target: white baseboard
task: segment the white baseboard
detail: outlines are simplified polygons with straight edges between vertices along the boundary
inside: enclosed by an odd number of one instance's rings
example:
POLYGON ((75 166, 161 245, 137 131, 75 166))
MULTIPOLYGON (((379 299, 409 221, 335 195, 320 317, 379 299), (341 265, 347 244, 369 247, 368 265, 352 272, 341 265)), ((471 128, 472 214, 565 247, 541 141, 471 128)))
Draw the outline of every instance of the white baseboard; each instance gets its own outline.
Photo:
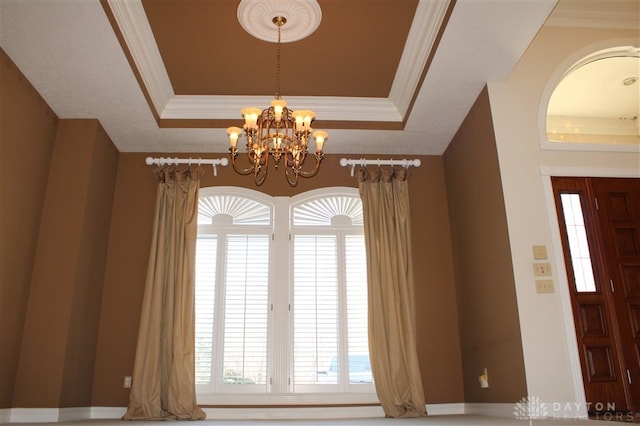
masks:
POLYGON ((121 418, 126 409, 118 407, 70 407, 66 408, 15 408, 0 410, 0 424, 13 423, 43 423, 70 422, 94 419, 114 419, 121 418))
POLYGON ((515 403, 465 403, 465 414, 478 415, 484 416, 499 417, 506 417, 513 418, 514 416, 515 403))
MULTIPOLYGON (((322 419, 384 417, 383 409, 379 406, 353 406, 349 407, 310 407, 244 408, 203 408, 209 419, 220 419, 225 420, 238 419, 242 420, 253 419, 259 420, 288 419, 322 419)), ((41 408, 20 408, 0 409, 0 424, 13 423, 49 423, 98 419, 121 419, 126 411, 126 407, 97 407, 41 408)), ((461 415, 465 414, 507 418, 513 418, 515 414, 515 404, 505 403, 450 403, 448 404, 427 404, 426 408, 429 415, 435 416, 442 415, 461 415)), ((586 411, 576 404, 567 403, 549 405, 547 414, 550 418, 563 419, 586 419, 586 411)))
MULTIPOLYGON (((328 419, 351 418, 377 418, 384 417, 384 412, 380 406, 351 406, 349 407, 309 407, 245 408, 203 408, 209 419, 229 420, 233 419, 246 420, 250 419, 261 420, 286 419, 328 419)), ((126 407, 70 407, 68 408, 16 408, 0 410, 0 424, 11 423, 49 423, 75 421, 95 419, 121 419, 126 411, 126 407)), ((458 415, 467 413, 465 403, 451 403, 449 404, 428 404, 426 408, 429 415, 458 415)))
POLYGON ((293 407, 261 408, 211 408, 203 407, 208 419, 216 419, 229 420, 233 419, 246 420, 300 419, 328 419, 351 418, 384 417, 384 412, 380 406, 364 406, 360 407, 303 407, 299 408, 293 407))
POLYGON ((547 414, 548 417, 556 419, 584 420, 588 419, 588 412, 586 403, 572 402, 554 402, 550 403, 545 403, 547 414))
POLYGON ((12 408, 7 410, 9 410, 8 423, 38 423, 59 422, 59 408, 12 408))
POLYGON ((9 423, 11 414, 11 409, 0 409, 0 424, 4 424, 9 423))
POLYGON ((67 422, 84 420, 91 419, 91 407, 68 407, 64 408, 60 408, 58 414, 57 422, 67 422))
MULTIPOLYGON (((587 411, 583 404, 572 402, 545 402, 544 418, 559 420, 584 420, 588 419, 587 411)), ((516 409, 516 403, 511 404, 507 403, 465 403, 465 414, 478 415, 496 417, 502 417, 515 418, 517 414, 516 409)))
POLYGON ((91 407, 91 419, 121 419, 124 414, 126 413, 127 409, 126 407, 103 407, 97 406, 99 407, 91 407))
MULTIPOLYGON (((357 418, 380 418, 385 416, 384 412, 381 406, 353 406, 349 407, 332 407, 329 409, 326 407, 305 407, 301 408, 291 407, 265 408, 203 408, 209 419, 222 419, 226 420, 235 419, 240 419, 244 420, 251 419, 259 420, 268 419, 334 419, 357 418)), ((450 403, 448 404, 427 404, 426 408, 428 415, 460 415, 465 414, 465 403, 450 403)))
POLYGON ((427 415, 461 415, 465 414, 466 408, 464 403, 444 403, 442 404, 426 404, 427 415))

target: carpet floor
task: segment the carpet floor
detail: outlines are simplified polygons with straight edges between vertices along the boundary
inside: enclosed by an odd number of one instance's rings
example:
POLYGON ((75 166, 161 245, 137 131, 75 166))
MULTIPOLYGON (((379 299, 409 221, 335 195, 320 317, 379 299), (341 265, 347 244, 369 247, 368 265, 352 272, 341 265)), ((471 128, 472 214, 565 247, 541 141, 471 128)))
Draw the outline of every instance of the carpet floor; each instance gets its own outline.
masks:
MULTIPOLYGON (((584 420, 578 419, 564 420, 556 419, 534 420, 521 420, 509 418, 467 415, 435 415, 423 418, 403 419, 369 418, 356 419, 308 420, 221 420, 209 419, 202 421, 188 422, 189 425, 198 426, 522 426, 529 425, 552 426, 621 426, 619 422, 604 420, 584 420)), ((9 423, 18 426, 85 426, 132 426, 136 424, 143 426, 167 426, 167 422, 146 421, 142 422, 136 422, 120 420, 101 420, 78 421, 59 423, 9 423)))

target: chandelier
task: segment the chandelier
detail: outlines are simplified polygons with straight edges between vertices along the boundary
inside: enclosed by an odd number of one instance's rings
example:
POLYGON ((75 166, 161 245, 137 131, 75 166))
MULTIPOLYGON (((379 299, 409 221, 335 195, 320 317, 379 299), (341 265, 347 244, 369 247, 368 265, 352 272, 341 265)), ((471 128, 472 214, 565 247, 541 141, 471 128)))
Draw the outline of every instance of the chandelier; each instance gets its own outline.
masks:
POLYGON ((282 16, 276 16, 271 20, 277 26, 277 47, 276 88, 275 99, 271 102, 271 106, 263 110, 255 107, 243 108, 241 113, 245 121, 242 129, 238 127, 228 127, 227 132, 230 141, 229 154, 233 170, 242 175, 253 174, 256 185, 263 185, 270 167, 268 162, 273 161, 276 170, 282 164, 286 178, 290 186, 296 186, 300 177, 308 178, 313 176, 318 172, 323 156, 323 145, 329 135, 323 131, 313 131, 311 125, 315 118, 314 112, 309 110, 300 110, 294 111, 288 108, 286 102, 280 98, 280 72, 281 28, 288 21, 282 16), (246 141, 248 167, 242 168, 238 163, 238 155, 237 142, 244 129, 246 141), (312 135, 315 141, 314 165, 303 169, 309 148, 309 143, 312 135))

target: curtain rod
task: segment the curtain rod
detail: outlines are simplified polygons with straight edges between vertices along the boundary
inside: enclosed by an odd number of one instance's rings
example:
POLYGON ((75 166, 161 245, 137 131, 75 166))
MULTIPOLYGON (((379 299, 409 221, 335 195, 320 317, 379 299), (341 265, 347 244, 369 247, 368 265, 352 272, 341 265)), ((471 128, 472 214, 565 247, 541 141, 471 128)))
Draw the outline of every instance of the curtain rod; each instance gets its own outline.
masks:
POLYGON ((387 160, 383 160, 379 159, 373 160, 361 158, 359 159, 351 159, 343 158, 339 161, 341 166, 351 166, 351 176, 355 175, 354 174, 354 170, 356 165, 366 166, 367 165, 376 165, 380 166, 387 165, 392 167, 395 166, 401 166, 407 168, 411 166, 416 167, 421 167, 421 159, 407 160, 409 159, 395 160, 391 159, 387 160))
POLYGON ((185 159, 174 157, 175 158, 167 157, 158 157, 160 158, 146 157, 145 163, 150 166, 153 165, 163 166, 164 165, 176 165, 181 164, 196 165, 209 164, 213 166, 213 172, 214 176, 217 176, 217 165, 221 165, 224 166, 228 165, 229 160, 227 158, 209 159, 205 159, 199 158, 195 159, 191 158, 185 159))

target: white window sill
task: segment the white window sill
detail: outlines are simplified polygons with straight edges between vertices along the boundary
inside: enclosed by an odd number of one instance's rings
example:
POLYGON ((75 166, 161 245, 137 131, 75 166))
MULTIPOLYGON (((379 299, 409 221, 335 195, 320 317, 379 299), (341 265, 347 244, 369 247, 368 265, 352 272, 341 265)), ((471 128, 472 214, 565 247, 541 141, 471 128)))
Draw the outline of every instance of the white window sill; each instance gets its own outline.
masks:
POLYGON ((198 405, 250 406, 259 405, 334 405, 357 404, 379 404, 379 401, 375 393, 332 393, 268 394, 243 393, 225 394, 210 394, 198 393, 197 398, 198 405))

